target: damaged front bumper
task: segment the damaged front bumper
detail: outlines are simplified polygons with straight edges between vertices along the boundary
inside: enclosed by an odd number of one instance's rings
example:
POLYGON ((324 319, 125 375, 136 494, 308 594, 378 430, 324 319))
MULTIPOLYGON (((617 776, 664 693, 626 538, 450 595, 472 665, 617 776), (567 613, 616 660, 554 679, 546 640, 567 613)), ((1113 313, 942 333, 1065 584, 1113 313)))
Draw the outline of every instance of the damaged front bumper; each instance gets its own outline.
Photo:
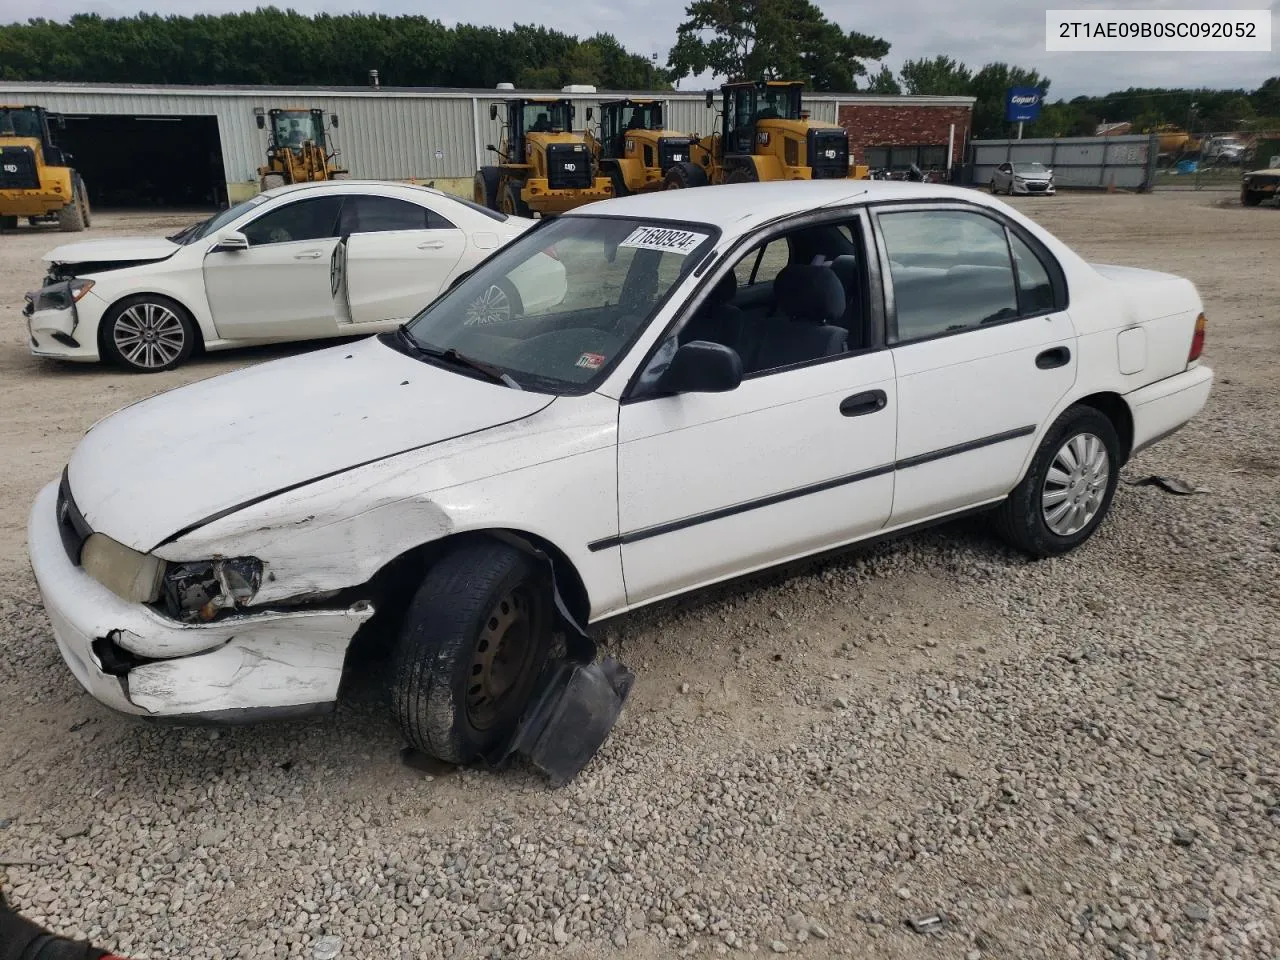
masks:
POLYGON ((32 566, 60 653, 81 685, 105 706, 130 715, 229 722, 326 712, 336 704, 348 647, 358 628, 374 614, 372 606, 363 600, 343 609, 316 609, 238 614, 204 624, 178 623, 143 605, 126 602, 72 563, 63 544, 56 517, 57 482, 52 482, 38 494, 29 519, 28 540, 32 566), (173 651, 162 659, 145 654, 173 651))
POLYGON ((23 311, 27 324, 29 347, 31 355, 61 359, 92 361, 99 359, 96 334, 98 318, 107 305, 90 290, 78 301, 72 294, 66 280, 26 293, 23 311), (92 315, 92 322, 86 322, 85 312, 92 315))

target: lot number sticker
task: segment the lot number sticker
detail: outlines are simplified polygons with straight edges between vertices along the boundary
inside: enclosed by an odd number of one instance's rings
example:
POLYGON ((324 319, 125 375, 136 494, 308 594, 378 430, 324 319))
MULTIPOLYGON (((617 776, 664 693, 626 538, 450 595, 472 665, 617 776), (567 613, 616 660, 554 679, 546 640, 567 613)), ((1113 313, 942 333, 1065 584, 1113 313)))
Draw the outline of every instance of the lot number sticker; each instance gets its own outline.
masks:
POLYGON ((704 233, 679 229, 652 227, 640 227, 618 245, 621 247, 665 251, 686 255, 698 246, 708 235, 704 233))

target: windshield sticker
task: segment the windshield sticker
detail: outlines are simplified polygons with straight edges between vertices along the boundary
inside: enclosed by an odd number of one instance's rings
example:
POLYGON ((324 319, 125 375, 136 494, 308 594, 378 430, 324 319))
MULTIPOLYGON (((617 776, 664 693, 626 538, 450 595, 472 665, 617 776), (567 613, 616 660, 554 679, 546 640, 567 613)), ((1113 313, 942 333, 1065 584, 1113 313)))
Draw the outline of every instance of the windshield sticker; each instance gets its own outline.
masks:
POLYGON ((618 245, 622 248, 632 248, 664 251, 687 255, 707 238, 707 234, 687 230, 646 226, 636 228, 631 235, 618 245))
POLYGON ((594 353, 582 353, 575 364, 575 367, 593 370, 598 369, 606 362, 606 356, 594 353))

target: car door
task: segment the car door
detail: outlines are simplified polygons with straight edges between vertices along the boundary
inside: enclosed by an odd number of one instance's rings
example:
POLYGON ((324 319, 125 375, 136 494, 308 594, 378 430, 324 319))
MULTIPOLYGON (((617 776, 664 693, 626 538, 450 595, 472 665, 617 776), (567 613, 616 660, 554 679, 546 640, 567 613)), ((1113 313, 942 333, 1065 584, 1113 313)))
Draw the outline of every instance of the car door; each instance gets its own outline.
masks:
POLYGON ((1030 233, 992 212, 958 204, 929 207, 880 207, 875 216, 884 269, 889 339, 897 377, 897 464, 891 525, 899 526, 1001 498, 1016 485, 1040 430, 1074 381, 1077 367, 1075 332, 1066 309, 1065 281, 1056 260, 1030 233))
POLYGON ((238 229, 249 240, 249 249, 220 251, 213 244, 203 263, 203 276, 215 327, 222 339, 305 338, 336 333, 337 321, 331 277, 331 259, 338 242, 336 228, 342 197, 329 195, 295 200, 269 209, 238 229))
POLYGON ((997 167, 994 175, 994 179, 997 189, 1004 190, 1008 188, 1012 180, 1012 166, 1008 163, 1002 163, 997 167))
MULTIPOLYGON (((619 419, 619 538, 628 603, 639 603, 872 534, 886 523, 892 504, 896 392, 891 355, 884 350, 866 350, 765 368, 746 376, 737 388, 727 392, 644 396, 622 403, 619 419)), ((729 270, 748 273, 758 261, 758 248, 708 278, 707 288, 715 289, 729 270)), ((691 330, 699 320, 696 312, 687 316, 691 330)))
POLYGON ((392 325, 411 318, 439 294, 453 274, 467 247, 466 233, 436 211, 417 203, 389 196, 355 195, 348 198, 342 212, 342 295, 349 320, 353 325, 386 323, 392 325))

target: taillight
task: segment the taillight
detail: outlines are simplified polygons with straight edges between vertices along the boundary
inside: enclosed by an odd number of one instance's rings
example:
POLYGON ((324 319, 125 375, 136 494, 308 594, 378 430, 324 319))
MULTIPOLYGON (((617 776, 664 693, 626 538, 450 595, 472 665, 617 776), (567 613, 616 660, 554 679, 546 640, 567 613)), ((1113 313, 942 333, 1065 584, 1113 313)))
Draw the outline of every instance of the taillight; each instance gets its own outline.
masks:
POLYGON ((1198 359, 1203 351, 1205 339, 1206 325, 1206 317, 1202 312, 1197 318, 1190 350, 1187 360, 1188 364, 1198 359))

